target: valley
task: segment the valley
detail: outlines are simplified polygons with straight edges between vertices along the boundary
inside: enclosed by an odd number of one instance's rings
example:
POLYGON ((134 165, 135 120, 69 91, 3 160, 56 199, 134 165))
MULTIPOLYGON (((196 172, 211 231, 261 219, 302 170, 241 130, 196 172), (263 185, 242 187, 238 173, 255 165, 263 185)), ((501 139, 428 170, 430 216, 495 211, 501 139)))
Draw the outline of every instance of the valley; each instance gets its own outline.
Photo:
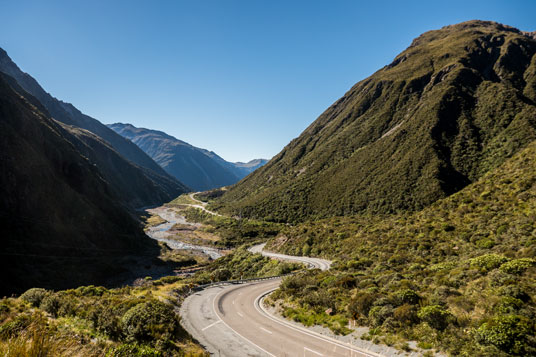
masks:
MULTIPOLYGON (((8 357, 31 356, 229 356, 470 356, 499 357, 536 355, 536 34, 491 21, 471 20, 422 33, 389 64, 356 83, 271 159, 233 162, 160 131, 121 123, 105 125, 45 91, 38 82, 15 64, 4 50, 0 49, 0 266, 3 275, 0 294, 0 354, 8 357)), ((184 103, 153 86, 147 89, 171 102, 184 103)), ((212 97, 208 107, 226 104, 212 97)))

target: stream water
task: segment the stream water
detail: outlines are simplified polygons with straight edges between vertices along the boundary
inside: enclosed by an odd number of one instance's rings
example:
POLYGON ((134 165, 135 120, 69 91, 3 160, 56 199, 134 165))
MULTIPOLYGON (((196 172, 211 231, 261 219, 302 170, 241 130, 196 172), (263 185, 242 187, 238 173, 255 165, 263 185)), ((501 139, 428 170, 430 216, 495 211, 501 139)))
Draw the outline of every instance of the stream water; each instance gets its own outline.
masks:
POLYGON ((164 207, 157 207, 159 208, 148 209, 147 212, 158 215, 167 222, 149 228, 145 233, 151 238, 165 243, 172 249, 182 249, 199 251, 213 259, 217 259, 223 255, 219 250, 214 248, 203 246, 180 242, 181 241, 169 238, 173 235, 168 231, 176 224, 183 224, 197 227, 201 226, 199 224, 187 222, 184 217, 178 214, 172 209, 164 207))

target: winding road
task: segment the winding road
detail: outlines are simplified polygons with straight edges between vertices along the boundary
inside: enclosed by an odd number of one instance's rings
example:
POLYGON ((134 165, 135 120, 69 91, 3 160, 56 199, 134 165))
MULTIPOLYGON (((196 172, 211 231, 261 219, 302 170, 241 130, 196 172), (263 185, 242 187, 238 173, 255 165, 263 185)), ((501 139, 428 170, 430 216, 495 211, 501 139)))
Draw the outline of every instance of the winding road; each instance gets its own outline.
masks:
POLYGON ((200 192, 189 193, 189 198, 198 204, 182 204, 184 205, 200 209, 203 211, 212 215, 222 217, 222 215, 215 212, 209 210, 204 207, 208 204, 205 202, 203 202, 199 200, 194 197, 195 193, 196 194, 200 192))
MULTIPOLYGON (((233 357, 246 356, 330 356, 360 357, 380 355, 356 347, 298 326, 271 314, 263 307, 262 299, 278 287, 282 280, 280 277, 270 280, 239 285, 221 286, 212 287, 190 295, 182 304, 180 312, 183 325, 191 335, 199 341, 212 355, 233 357)), ((312 267, 324 270, 329 269, 330 262, 322 259, 290 256, 262 251, 265 245, 258 245, 249 249, 253 252, 259 252, 264 255, 279 259, 303 262, 312 267)))

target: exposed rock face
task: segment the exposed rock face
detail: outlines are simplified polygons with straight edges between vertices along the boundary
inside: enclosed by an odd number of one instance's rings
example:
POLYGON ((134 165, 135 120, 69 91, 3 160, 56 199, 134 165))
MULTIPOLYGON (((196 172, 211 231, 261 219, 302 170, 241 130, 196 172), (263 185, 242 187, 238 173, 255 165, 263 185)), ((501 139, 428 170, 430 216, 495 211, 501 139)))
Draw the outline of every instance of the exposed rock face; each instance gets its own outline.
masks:
POLYGON ((297 221, 311 218, 353 214, 361 212, 386 213, 402 210, 418 210, 461 189, 504 161, 536 138, 536 41, 514 28, 492 22, 471 21, 424 33, 419 37, 389 65, 354 86, 266 165, 226 192, 217 204, 227 212, 282 221, 297 221))

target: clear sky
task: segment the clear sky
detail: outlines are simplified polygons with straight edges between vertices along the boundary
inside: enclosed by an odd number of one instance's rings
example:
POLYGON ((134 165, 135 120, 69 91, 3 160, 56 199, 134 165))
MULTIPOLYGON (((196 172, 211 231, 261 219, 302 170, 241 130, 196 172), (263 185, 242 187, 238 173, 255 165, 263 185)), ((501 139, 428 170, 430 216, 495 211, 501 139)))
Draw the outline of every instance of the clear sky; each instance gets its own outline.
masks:
POLYGON ((123 122, 164 131, 194 145, 214 151, 228 161, 246 161, 258 157, 269 158, 276 154, 292 139, 296 137, 329 106, 354 84, 390 62, 422 32, 471 19, 493 20, 527 31, 536 31, 536 0, 432 1, 337 1, 246 0, 184 1, 48 1, 0 0, 0 45, 22 69, 37 79, 45 89, 58 98, 72 103, 81 110, 105 123, 123 122))

